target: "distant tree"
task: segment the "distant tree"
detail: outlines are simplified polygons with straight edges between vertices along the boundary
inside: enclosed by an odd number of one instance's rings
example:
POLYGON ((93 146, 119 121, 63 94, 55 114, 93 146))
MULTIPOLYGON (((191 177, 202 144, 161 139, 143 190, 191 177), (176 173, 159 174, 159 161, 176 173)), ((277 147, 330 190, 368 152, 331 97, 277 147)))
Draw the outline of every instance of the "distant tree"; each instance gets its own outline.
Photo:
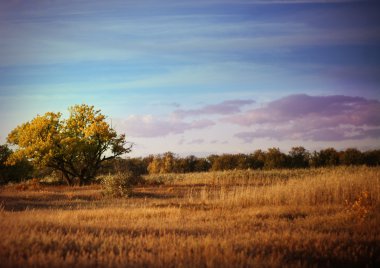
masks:
POLYGON ((22 180, 26 179, 32 176, 33 172, 33 168, 31 164, 24 158, 19 160, 15 162, 13 166, 6 165, 6 163, 12 154, 12 150, 5 144, 0 146, 0 184, 4 184, 10 182, 18 182, 22 180))
POLYGON ((240 157, 239 155, 227 154, 223 154, 219 156, 210 156, 209 159, 212 164, 211 170, 212 169, 214 171, 220 171, 236 169, 238 168, 238 162, 240 157))
POLYGON ((241 154, 238 154, 234 155, 234 161, 233 161, 236 166, 234 168, 241 170, 247 169, 250 168, 249 164, 250 164, 248 155, 239 153, 241 154))
POLYGON ((158 155, 153 158, 153 160, 149 163, 148 168, 149 175, 150 174, 159 174, 163 169, 162 167, 163 165, 161 157, 158 155))
POLYGON ((367 151, 364 153, 363 154, 364 161, 366 165, 371 166, 379 166, 380 164, 380 150, 369 150, 371 151, 367 151))
POLYGON ((248 156, 248 167, 252 169, 261 169, 264 167, 265 161, 265 152, 264 152, 261 150, 256 150, 256 151, 248 156))
MULTIPOLYGON (((182 173, 197 172, 201 172, 208 171, 211 166, 210 161, 206 158, 198 158, 192 155, 182 158, 177 156, 171 152, 167 152, 161 155, 150 156, 149 159, 147 169, 149 174, 170 173, 182 173)), ((144 162, 147 159, 143 159, 144 162)))
POLYGON ((287 163, 287 159, 286 155, 279 150, 279 148, 269 148, 265 155, 265 159, 264 168, 268 169, 281 168, 285 168, 287 163))
POLYGON ((0 184, 4 184, 10 181, 12 179, 8 176, 10 176, 10 171, 9 166, 8 166, 5 164, 12 152, 7 145, 0 145, 0 184))
POLYGON ((310 154, 309 165, 311 167, 317 168, 315 167, 321 167, 323 163, 320 161, 319 157, 319 153, 317 151, 314 151, 310 154))
POLYGON ((1 168, 6 168, 5 163, 9 157, 12 153, 12 151, 8 146, 4 144, 5 145, 0 145, 0 162, 1 168))
POLYGON ((147 165, 143 158, 139 157, 141 158, 130 158, 124 159, 125 165, 126 165, 126 169, 132 171, 133 174, 141 175, 146 174, 148 173, 147 166, 147 165))
POLYGON ((340 153, 340 160, 341 164, 346 165, 360 165, 364 163, 364 156, 362 152, 354 148, 349 148, 340 153))
POLYGON ((223 154, 219 159, 222 163, 221 165, 223 166, 222 170, 230 170, 237 169, 238 164, 237 163, 237 157, 235 155, 231 154, 223 154))
POLYGON ((14 164, 21 159, 26 158, 30 160, 34 165, 41 167, 50 167, 61 172, 69 185, 88 183, 96 174, 103 162, 121 155, 130 152, 131 147, 126 147, 125 135, 117 135, 116 131, 105 121, 105 116, 101 114, 100 110, 95 110, 93 106, 82 104, 69 108, 70 116, 66 119, 61 119, 61 113, 49 112, 42 116, 37 116, 31 121, 23 124, 14 129, 8 136, 7 140, 10 144, 17 145, 18 149, 10 156, 7 162, 9 164, 14 164))
POLYGON ((299 147, 293 147, 289 153, 288 155, 289 157, 289 163, 290 167, 295 168, 305 168, 309 166, 309 161, 310 155, 308 151, 303 147, 301 146, 297 146, 299 147))
POLYGON ((175 157, 174 153, 170 152, 166 152, 165 154, 164 152, 162 164, 161 168, 160 173, 170 173, 174 172, 175 166, 175 157))
POLYGON ((122 173, 128 172, 137 176, 140 175, 147 174, 148 172, 147 167, 143 159, 144 158, 125 158, 127 159, 120 158, 116 158, 105 162, 99 172, 100 173, 104 175, 109 174, 116 174, 121 172, 122 173))
POLYGON ((176 158, 175 161, 175 165, 174 172, 177 173, 186 173, 193 172, 195 171, 195 167, 198 160, 194 155, 191 155, 184 158, 176 158))
POLYGON ((187 156, 189 157, 184 158, 185 166, 181 172, 193 172, 195 171, 198 160, 194 155, 187 156))
POLYGON ((209 162, 211 166, 210 170, 213 171, 222 170, 221 164, 220 160, 219 162, 218 160, 220 156, 216 155, 217 154, 212 154, 207 157, 207 159, 209 162))
POLYGON ((153 161, 154 157, 154 155, 148 155, 150 156, 143 157, 142 160, 143 163, 146 168, 146 172, 149 173, 148 168, 149 164, 153 161))
POLYGON ((211 165, 207 158, 197 158, 194 167, 194 172, 205 172, 210 170, 211 166, 211 165))
POLYGON ((333 148, 328 148, 322 150, 318 152, 315 151, 312 155, 310 159, 310 165, 314 167, 332 166, 336 166, 339 165, 339 153, 333 148))

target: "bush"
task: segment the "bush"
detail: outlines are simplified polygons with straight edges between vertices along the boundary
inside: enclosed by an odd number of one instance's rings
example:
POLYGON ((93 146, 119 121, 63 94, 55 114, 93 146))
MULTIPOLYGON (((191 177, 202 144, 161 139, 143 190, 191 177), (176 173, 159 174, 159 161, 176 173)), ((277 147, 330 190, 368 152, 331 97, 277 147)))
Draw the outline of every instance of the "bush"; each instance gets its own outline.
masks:
POLYGON ((35 178, 19 183, 15 185, 15 189, 21 191, 31 190, 38 191, 36 190, 41 190, 41 186, 40 182, 38 178, 35 178))
POLYGON ((114 197, 129 197, 132 193, 132 187, 142 182, 142 177, 130 171, 125 171, 127 172, 120 172, 116 173, 118 174, 105 176, 102 180, 102 184, 104 191, 105 195, 111 196, 114 197))

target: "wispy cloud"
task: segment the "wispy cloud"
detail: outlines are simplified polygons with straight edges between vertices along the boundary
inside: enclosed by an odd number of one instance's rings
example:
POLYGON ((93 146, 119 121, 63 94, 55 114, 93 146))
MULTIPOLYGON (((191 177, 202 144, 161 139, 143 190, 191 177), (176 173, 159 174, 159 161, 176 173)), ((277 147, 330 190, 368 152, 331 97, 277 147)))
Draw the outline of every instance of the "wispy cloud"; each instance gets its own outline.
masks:
POLYGON ((173 113, 174 117, 178 118, 182 118, 194 116, 209 115, 226 115, 233 114, 241 112, 242 107, 245 106, 255 103, 255 101, 251 100, 228 100, 217 104, 209 105, 204 106, 198 109, 191 109, 187 110, 181 109, 175 110, 173 113))
POLYGON ((155 117, 151 115, 139 116, 141 115, 130 115, 126 119, 119 122, 120 128, 127 130, 128 135, 134 137, 160 137, 165 136, 171 134, 181 134, 188 130, 197 129, 202 129, 211 126, 215 124, 213 121, 205 119, 199 120, 195 120, 190 122, 186 122, 177 120, 171 120, 155 117))
POLYGON ((345 3, 354 2, 362 2, 362 0, 248 0, 244 2, 246 2, 258 4, 315 4, 319 3, 328 4, 345 3))
POLYGON ((229 142, 225 140, 224 141, 214 140, 216 139, 212 140, 211 139, 210 144, 223 144, 221 145, 225 144, 228 144, 229 142))
POLYGON ((304 130, 302 131, 295 127, 291 127, 277 126, 279 127, 267 128, 259 128, 254 131, 245 131, 234 134, 236 135, 234 136, 246 143, 250 143, 256 139, 264 138, 268 139, 272 139, 280 141, 287 140, 307 141, 326 142, 337 142, 347 140, 358 140, 370 138, 377 139, 380 137, 380 128, 369 129, 346 127, 325 128, 304 130))
POLYGON ((322 141, 332 141, 348 139, 379 138, 380 118, 380 102, 376 100, 370 100, 359 97, 352 97, 339 95, 333 96, 310 96, 302 94, 300 95, 293 95, 270 102, 265 107, 250 110, 245 113, 224 118, 225 121, 242 126, 250 126, 254 130, 237 133, 235 136, 247 142, 251 141, 255 138, 270 138, 279 140, 292 139, 322 141))
POLYGON ((186 144, 193 145, 198 144, 202 144, 206 141, 203 139, 194 139, 190 141, 186 144))
MULTIPOLYGON (((379 26, 370 25, 345 28, 333 26, 328 28, 322 27, 317 23, 319 17, 315 15, 312 24, 303 17, 290 20, 286 17, 269 17, 265 22, 252 18, 242 20, 238 15, 213 12, 205 14, 186 13, 182 15, 174 14, 167 15, 158 13, 154 16, 134 16, 133 11, 142 12, 142 7, 154 10, 147 3, 141 4, 134 1, 116 1, 113 6, 99 1, 74 1, 55 7, 51 5, 40 5, 39 9, 29 7, 21 9, 16 5, 12 10, 14 16, 0 16, 1 52, 0 50, 1 65, 28 64, 54 64, 59 63, 108 60, 127 60, 148 57, 177 58, 191 60, 221 59, 225 60, 227 55, 243 61, 250 58, 240 57, 236 55, 251 54, 254 50, 256 55, 263 53, 276 54, 306 46, 327 45, 370 44, 379 40, 379 26), (91 12, 85 15, 81 14, 90 8, 91 12), (121 10, 127 14, 122 16, 121 10), (109 6, 113 8, 111 13, 109 6)), ((299 3, 338 2, 342 1, 307 1, 225 1, 225 3, 237 5, 244 3, 299 3)), ((178 7, 176 1, 164 2, 159 5, 178 7)), ((217 6, 218 1, 204 1, 217 6)), ((203 1, 196 1, 199 5, 203 1)))

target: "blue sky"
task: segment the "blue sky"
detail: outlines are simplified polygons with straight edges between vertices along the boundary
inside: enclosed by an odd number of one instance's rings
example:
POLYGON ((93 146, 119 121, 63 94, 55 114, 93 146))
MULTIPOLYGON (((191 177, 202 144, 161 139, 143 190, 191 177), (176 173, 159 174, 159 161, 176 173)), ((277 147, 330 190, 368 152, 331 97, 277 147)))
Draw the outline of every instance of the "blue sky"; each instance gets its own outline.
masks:
POLYGON ((0 111, 2 115, 0 130, 0 143, 4 142, 8 133, 18 125, 48 111, 64 111, 73 104, 88 103, 102 110, 119 132, 125 132, 129 140, 136 144, 133 156, 172 151, 183 155, 190 154, 202 155, 227 152, 248 152, 275 146, 285 151, 295 145, 302 145, 311 150, 332 146, 337 148, 356 147, 360 149, 378 148, 380 137, 380 18, 380 5, 377 1, 313 0, 262 0, 126 1, 67 0, 63 1, 0 1, 0 111))

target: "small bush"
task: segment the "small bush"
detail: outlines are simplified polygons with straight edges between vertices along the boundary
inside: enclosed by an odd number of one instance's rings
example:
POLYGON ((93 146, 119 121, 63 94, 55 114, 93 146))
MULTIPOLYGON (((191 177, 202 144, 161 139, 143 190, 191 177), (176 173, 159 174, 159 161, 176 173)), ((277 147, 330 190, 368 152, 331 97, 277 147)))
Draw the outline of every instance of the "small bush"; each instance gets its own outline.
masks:
POLYGON ((144 183, 145 185, 154 186, 159 186, 165 184, 165 182, 168 182, 168 180, 167 178, 172 174, 163 174, 159 175, 155 174, 153 174, 144 177, 144 183))
POLYGON ((38 178, 34 178, 26 181, 21 182, 15 185, 15 189, 20 191, 33 190, 38 191, 36 190, 41 190, 41 185, 38 178))
POLYGON ((132 187, 142 182, 142 180, 141 176, 137 175, 130 171, 126 171, 128 172, 120 172, 116 173, 118 174, 105 176, 102 180, 102 184, 104 191, 105 195, 111 196, 114 197, 128 197, 131 195, 132 191, 132 187))

